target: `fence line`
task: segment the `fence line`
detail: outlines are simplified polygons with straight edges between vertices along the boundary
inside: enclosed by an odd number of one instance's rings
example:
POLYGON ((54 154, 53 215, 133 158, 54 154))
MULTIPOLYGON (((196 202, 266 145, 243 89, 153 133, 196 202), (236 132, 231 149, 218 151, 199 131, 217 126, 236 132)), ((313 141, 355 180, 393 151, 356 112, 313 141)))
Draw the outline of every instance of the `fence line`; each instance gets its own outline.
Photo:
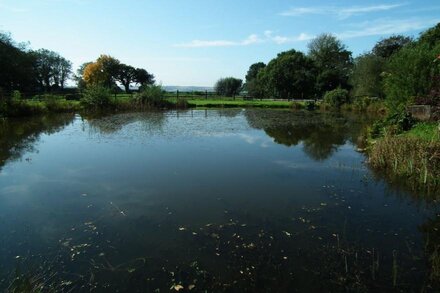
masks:
MULTIPOLYGON (((264 100, 277 101, 303 101, 301 102, 315 101, 315 99, 267 99, 255 98, 251 96, 247 95, 238 95, 230 97, 219 95, 215 92, 205 91, 200 91, 186 92, 177 90, 175 91, 166 91, 164 95, 166 99, 167 98, 171 98, 188 100, 192 99, 219 100, 246 100, 250 101, 255 100, 260 101, 264 100)), ((69 100, 80 100, 83 96, 84 93, 81 91, 76 91, 69 90, 62 92, 20 92, 20 99, 25 100, 32 100, 43 101, 46 95, 53 96, 57 96, 62 99, 69 100)), ((133 98, 138 91, 130 91, 129 93, 121 92, 113 93, 114 98, 133 98)), ((0 99, 12 98, 14 96, 14 92, 10 92, 6 93, 2 92, 4 93, 0 93, 0 99)))

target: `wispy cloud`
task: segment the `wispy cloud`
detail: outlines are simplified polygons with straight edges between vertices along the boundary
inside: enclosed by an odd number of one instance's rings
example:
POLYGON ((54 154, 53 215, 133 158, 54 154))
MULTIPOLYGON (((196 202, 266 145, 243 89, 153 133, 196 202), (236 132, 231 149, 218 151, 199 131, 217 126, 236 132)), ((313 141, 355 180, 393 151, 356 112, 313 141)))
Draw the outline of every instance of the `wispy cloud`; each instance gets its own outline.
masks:
POLYGON ((277 35, 275 34, 271 31, 265 31, 264 36, 265 34, 266 39, 276 43, 277 44, 281 44, 297 42, 306 41, 313 39, 316 36, 305 33, 300 33, 299 35, 295 36, 287 36, 277 35))
POLYGON ((241 46, 245 46, 260 43, 263 41, 256 34, 252 34, 245 39, 240 41, 220 40, 194 40, 188 43, 176 44, 173 46, 176 47, 192 48, 211 47, 222 47, 241 46))
POLYGON ((311 14, 328 15, 334 15, 341 19, 349 18, 350 17, 356 15, 375 12, 386 11, 398 8, 407 5, 406 3, 399 3, 395 4, 387 4, 364 6, 340 7, 335 6, 331 6, 323 7, 325 6, 309 7, 296 7, 280 13, 280 15, 285 16, 298 16, 311 14))
POLYGON ((340 33, 336 34, 338 38, 344 39, 360 37, 371 36, 375 36, 393 34, 399 34, 414 31, 421 30, 429 27, 439 22, 440 18, 436 19, 384 19, 372 21, 367 21, 354 25, 354 29, 350 30, 340 33))
POLYGON ((175 44, 174 47, 191 48, 216 47, 225 47, 242 46, 246 46, 263 43, 271 43, 282 44, 294 42, 299 42, 309 40, 313 38, 314 36, 304 33, 302 33, 296 36, 284 36, 275 34, 271 31, 268 30, 261 36, 257 34, 252 34, 245 39, 240 41, 222 40, 194 40, 187 43, 175 44))

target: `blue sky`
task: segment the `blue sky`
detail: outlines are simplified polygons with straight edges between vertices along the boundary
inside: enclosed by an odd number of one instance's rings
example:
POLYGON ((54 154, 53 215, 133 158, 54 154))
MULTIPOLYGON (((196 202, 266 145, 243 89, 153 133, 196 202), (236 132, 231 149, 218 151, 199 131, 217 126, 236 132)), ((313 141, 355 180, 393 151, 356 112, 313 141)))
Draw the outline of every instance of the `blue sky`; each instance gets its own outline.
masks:
POLYGON ((306 52, 308 40, 323 32, 336 34, 356 56, 370 49, 379 39, 394 34, 417 36, 422 31, 440 22, 440 2, 436 0, 384 1, 372 1, 278 0, 265 1, 249 0, 173 0, 127 0, 123 1, 103 0, 0 0, 0 30, 10 32, 16 41, 29 41, 34 49, 45 48, 58 52, 73 62, 75 68, 84 62, 94 60, 101 54, 109 54, 130 65, 142 67, 155 74, 157 80, 164 85, 179 85, 212 86, 218 78, 227 76, 244 77, 249 66, 258 61, 268 62, 278 53, 292 48, 306 52))

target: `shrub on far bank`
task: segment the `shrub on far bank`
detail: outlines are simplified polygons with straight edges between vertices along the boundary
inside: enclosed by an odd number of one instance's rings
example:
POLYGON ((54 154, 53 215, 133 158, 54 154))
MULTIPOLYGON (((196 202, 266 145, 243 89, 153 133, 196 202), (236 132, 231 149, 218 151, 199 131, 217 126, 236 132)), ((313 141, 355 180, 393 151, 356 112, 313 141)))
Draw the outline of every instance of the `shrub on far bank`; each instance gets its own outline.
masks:
POLYGON ((308 101, 307 103, 306 101, 305 108, 310 111, 311 111, 315 110, 318 106, 317 105, 314 101, 308 101))
POLYGON ((304 105, 301 103, 296 101, 292 101, 294 102, 291 102, 291 108, 295 110, 299 110, 304 108, 304 105))
POLYGON ((326 92, 324 96, 324 103, 328 104, 331 107, 340 109, 339 108, 344 104, 346 104, 350 102, 348 90, 340 88, 338 88, 331 91, 326 92))
POLYGON ((104 108, 108 107, 112 104, 111 101, 111 93, 110 89, 107 88, 102 86, 89 86, 84 92, 83 97, 81 101, 85 108, 93 108, 95 109, 100 108, 104 108))
POLYGON ((136 94, 134 98, 137 105, 141 107, 150 108, 163 108, 169 106, 170 103, 166 100, 165 99, 165 94, 161 86, 157 85, 150 85, 152 86, 145 87, 138 93, 136 94))

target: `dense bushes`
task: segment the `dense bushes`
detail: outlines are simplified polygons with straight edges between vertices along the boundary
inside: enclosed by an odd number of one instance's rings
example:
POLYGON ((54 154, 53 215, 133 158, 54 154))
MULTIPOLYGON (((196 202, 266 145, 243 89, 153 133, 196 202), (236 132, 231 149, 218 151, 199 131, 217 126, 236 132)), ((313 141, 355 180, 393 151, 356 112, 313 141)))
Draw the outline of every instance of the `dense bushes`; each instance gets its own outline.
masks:
POLYGON ((231 77, 226 77, 228 78, 222 78, 217 81, 215 85, 215 90, 218 95, 223 96, 230 97, 235 96, 239 94, 242 88, 242 83, 243 83, 241 79, 239 79, 231 77))
POLYGON ((101 86, 89 86, 84 92, 83 97, 81 100, 81 102, 85 107, 97 109, 98 108, 107 108, 112 105, 111 104, 111 92, 108 88, 101 86))
POLYGON ((336 108, 340 108, 343 104, 347 103, 350 101, 349 96, 349 92, 345 89, 338 88, 328 92, 324 95, 324 102, 331 106, 332 107, 336 108))
POLYGON ((373 124, 372 131, 372 138, 375 138, 386 135, 393 135, 402 133, 402 132, 410 130, 415 124, 416 122, 409 113, 405 112, 398 112, 388 115, 385 120, 380 120, 373 124))
POLYGON ((387 103, 392 110, 399 111, 409 103, 413 102, 414 98, 428 95, 433 87, 435 79, 440 73, 440 65, 435 61, 437 56, 440 52, 440 44, 436 47, 432 49, 427 44, 415 44, 404 48, 392 56, 387 66, 387 71, 384 82, 384 86, 387 103))
POLYGON ((153 86, 148 86, 143 88, 140 92, 135 95, 134 100, 137 105, 144 108, 164 108, 169 106, 170 104, 165 98, 164 92, 161 86, 155 85, 151 85, 153 86))

